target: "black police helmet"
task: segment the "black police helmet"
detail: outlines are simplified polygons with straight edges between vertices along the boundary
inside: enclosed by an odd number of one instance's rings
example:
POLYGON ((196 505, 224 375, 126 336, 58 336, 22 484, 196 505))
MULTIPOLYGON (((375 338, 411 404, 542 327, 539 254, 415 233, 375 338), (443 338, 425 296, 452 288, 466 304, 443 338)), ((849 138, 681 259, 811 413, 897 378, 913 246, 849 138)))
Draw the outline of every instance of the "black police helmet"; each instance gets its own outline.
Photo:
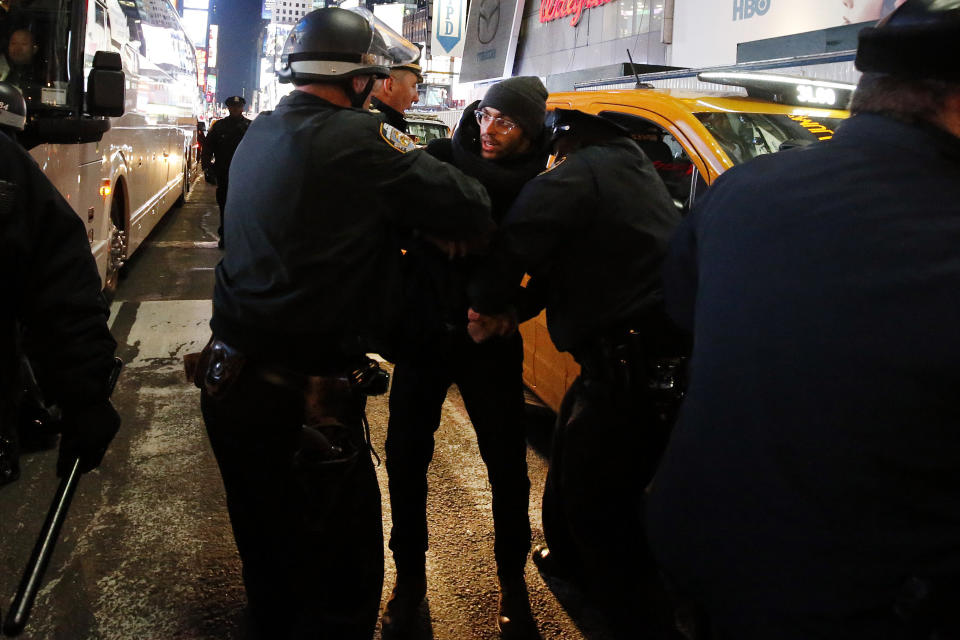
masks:
POLYGON ((420 50, 374 17, 372 13, 362 8, 348 10, 337 8, 326 8, 312 11, 298 21, 285 43, 278 74, 280 82, 320 82, 344 79, 359 75, 389 76, 391 65, 408 64, 417 58, 420 50))
POLYGON ((241 96, 232 96, 225 99, 224 104, 227 107, 240 106, 244 106, 246 103, 245 99, 241 96))
POLYGON ((860 71, 923 78, 929 78, 960 83, 960 0, 908 0, 874 27, 861 30, 859 37, 859 44, 855 64, 860 71))
POLYGON ((547 117, 547 123, 552 129, 553 134, 552 139, 555 141, 564 136, 572 136, 580 138, 600 138, 622 136, 630 136, 630 131, 612 118, 606 117, 606 114, 600 115, 593 115, 577 110, 557 108, 547 117))
POLYGON ((22 131, 25 126, 27 109, 25 101, 20 91, 12 84, 5 82, 0 82, 0 128, 4 128, 13 129, 17 131, 22 131))

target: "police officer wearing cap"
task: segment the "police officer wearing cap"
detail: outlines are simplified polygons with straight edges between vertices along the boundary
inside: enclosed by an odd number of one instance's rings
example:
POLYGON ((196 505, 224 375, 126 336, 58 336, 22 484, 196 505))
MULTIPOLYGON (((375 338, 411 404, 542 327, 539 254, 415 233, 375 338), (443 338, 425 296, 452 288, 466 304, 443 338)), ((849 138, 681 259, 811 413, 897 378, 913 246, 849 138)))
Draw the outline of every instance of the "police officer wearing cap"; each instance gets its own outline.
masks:
POLYGON ((229 115, 215 122, 207 134, 203 144, 201 160, 205 171, 212 170, 216 180, 216 197, 220 213, 220 224, 218 228, 218 246, 224 249, 224 213, 228 190, 229 170, 235 153, 251 122, 242 115, 246 101, 242 96, 230 96, 224 102, 224 106, 228 109, 229 115))
MULTIPOLYGON (((535 548, 534 559, 544 572, 565 575, 583 584, 608 610, 615 623, 633 623, 646 602, 636 596, 656 575, 643 545, 641 509, 644 489, 655 468, 669 424, 660 414, 661 399, 654 394, 653 374, 675 365, 682 341, 664 313, 659 267, 680 215, 651 161, 631 138, 628 131, 606 118, 559 108, 553 113, 557 162, 525 186, 509 210, 493 242, 487 262, 478 270, 470 287, 470 333, 477 341, 510 331, 515 325, 502 315, 511 304, 519 309, 520 321, 546 308, 550 337, 558 349, 572 354, 582 369, 563 401, 554 436, 543 505, 543 527, 548 546, 535 548), (515 295, 524 272, 532 276, 522 298, 515 295)), ((638 637, 636 628, 622 637, 638 637)))
POLYGON ((418 101, 417 85, 423 81, 421 66, 417 62, 404 65, 396 65, 391 68, 390 76, 376 85, 372 91, 371 108, 381 114, 385 122, 404 133, 408 133, 408 123, 403 115, 405 111, 418 101))
POLYGON ((16 403, 22 386, 19 376, 20 349, 30 360, 46 400, 62 409, 60 452, 57 465, 58 474, 68 473, 74 459, 79 458, 82 473, 98 467, 121 422, 109 399, 116 370, 114 355, 116 344, 106 325, 109 311, 101 293, 101 282, 82 221, 44 175, 31 157, 11 137, 25 128, 26 104, 20 92, 8 83, 0 82, 0 247, 0 267, 9 284, 0 318, 0 484, 16 479, 18 474, 15 425, 16 403))
POLYGON ((210 441, 220 467, 251 612, 263 638, 370 639, 376 626, 383 578, 383 545, 379 489, 371 457, 364 409, 365 395, 386 391, 385 381, 365 353, 389 353, 399 310, 401 248, 415 235, 458 241, 490 234, 489 199, 478 182, 416 148, 411 139, 366 110, 373 85, 390 74, 390 65, 413 61, 418 49, 377 21, 366 9, 326 8, 307 13, 293 28, 282 53, 281 79, 296 86, 270 113, 259 114, 239 146, 232 168, 225 231, 229 249, 217 267, 211 326, 215 337, 200 359, 195 380, 203 389, 202 407, 210 441), (417 207, 394 195, 399 191, 422 194, 417 207))
POLYGON ((688 396, 653 487, 648 517, 651 546, 675 587, 700 610, 708 622, 701 637, 751 639, 960 638, 960 416, 956 391, 960 386, 960 268, 956 248, 960 242, 960 0, 908 0, 875 27, 861 30, 855 66, 864 72, 851 103, 852 116, 829 142, 761 157, 723 173, 677 232, 665 271, 667 300, 675 317, 695 332, 688 396))

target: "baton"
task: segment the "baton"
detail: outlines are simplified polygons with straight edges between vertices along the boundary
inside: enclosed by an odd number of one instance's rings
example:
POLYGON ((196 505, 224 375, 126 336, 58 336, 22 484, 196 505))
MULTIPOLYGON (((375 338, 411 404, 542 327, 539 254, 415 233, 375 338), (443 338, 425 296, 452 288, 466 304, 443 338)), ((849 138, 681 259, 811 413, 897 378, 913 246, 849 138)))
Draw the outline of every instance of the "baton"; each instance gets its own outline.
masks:
POLYGON ((67 513, 80 477, 79 466, 80 462, 79 458, 73 458, 69 473, 62 478, 56 494, 48 512, 42 529, 23 575, 6 620, 3 626, 3 633, 10 637, 18 636, 23 630, 28 620, 32 606, 67 513))

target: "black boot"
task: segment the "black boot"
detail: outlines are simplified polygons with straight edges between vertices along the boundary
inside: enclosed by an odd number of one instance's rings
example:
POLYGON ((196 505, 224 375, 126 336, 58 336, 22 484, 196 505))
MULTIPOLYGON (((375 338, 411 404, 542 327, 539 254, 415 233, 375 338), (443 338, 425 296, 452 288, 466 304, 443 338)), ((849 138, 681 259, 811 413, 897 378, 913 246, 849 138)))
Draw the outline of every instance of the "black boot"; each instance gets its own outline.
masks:
POLYGON ((497 629, 503 640, 540 640, 540 636, 530 608, 529 599, 526 585, 523 574, 509 578, 500 577, 500 589, 499 608, 497 622, 497 629))
POLYGON ((418 618, 418 610, 426 595, 427 586, 424 566, 420 566, 416 569, 398 570, 396 582, 381 618, 382 628, 384 637, 401 638, 410 632, 416 625, 418 618))

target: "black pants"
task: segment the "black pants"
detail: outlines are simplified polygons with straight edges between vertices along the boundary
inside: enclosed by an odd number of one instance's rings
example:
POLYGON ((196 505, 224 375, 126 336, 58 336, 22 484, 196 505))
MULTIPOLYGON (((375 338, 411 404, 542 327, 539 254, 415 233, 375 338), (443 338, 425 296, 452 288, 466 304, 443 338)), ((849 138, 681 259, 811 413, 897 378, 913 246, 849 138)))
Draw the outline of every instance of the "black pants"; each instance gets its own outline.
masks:
POLYGON ((479 345, 472 342, 465 332, 461 332, 415 359, 396 363, 389 402, 390 414, 386 447, 386 458, 393 523, 389 544, 399 567, 422 565, 428 542, 426 511, 427 489, 427 470, 434 452, 434 434, 440 423, 442 405, 450 384, 457 383, 477 436, 480 453, 487 467, 492 493, 496 559, 500 576, 521 576, 530 544, 530 528, 528 515, 529 487, 526 464, 526 445, 523 419, 524 401, 521 375, 523 350, 520 335, 479 345))
POLYGON ((228 174, 224 173, 223 175, 217 174, 216 199, 219 209, 219 217, 218 238, 222 240, 224 236, 224 211, 227 198, 228 182, 228 174))
POLYGON ((348 425, 351 440, 361 453, 352 465, 331 470, 301 469, 292 462, 299 447, 303 420, 303 398, 301 392, 264 382, 255 375, 245 371, 230 390, 218 399, 202 396, 202 407, 208 434, 222 474, 233 531, 243 565, 243 576, 251 612, 263 638, 302 638, 340 640, 368 640, 374 635, 383 581, 383 544, 379 488, 360 423, 348 425))
POLYGON ((563 400, 555 431, 542 505, 544 536, 555 560, 576 577, 597 597, 611 603, 635 598, 643 577, 656 576, 646 541, 643 514, 645 488, 651 479, 665 444, 668 427, 660 422, 652 405, 644 400, 643 389, 625 392, 606 382, 582 376, 576 379, 563 400))

